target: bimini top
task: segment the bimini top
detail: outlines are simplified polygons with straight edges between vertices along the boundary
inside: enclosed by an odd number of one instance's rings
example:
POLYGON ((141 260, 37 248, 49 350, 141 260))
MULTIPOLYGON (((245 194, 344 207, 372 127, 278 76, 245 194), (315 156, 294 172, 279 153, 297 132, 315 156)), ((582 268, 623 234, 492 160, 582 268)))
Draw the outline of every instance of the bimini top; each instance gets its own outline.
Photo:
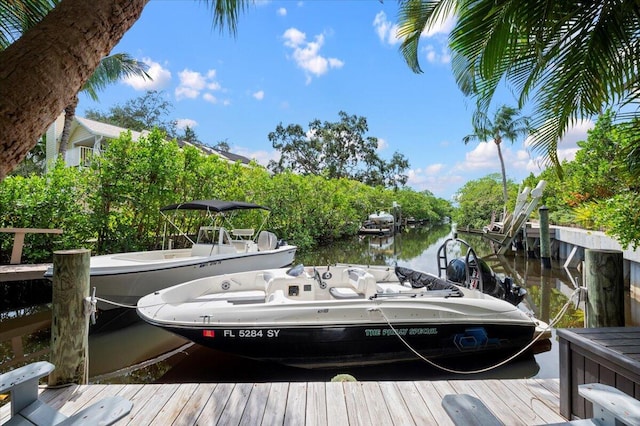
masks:
POLYGON ((166 206, 161 208, 160 211, 177 210, 205 210, 219 212, 223 212, 235 210, 260 209, 269 210, 269 208, 255 204, 238 201, 226 201, 211 199, 213 200, 197 200, 189 202, 174 204, 166 206))

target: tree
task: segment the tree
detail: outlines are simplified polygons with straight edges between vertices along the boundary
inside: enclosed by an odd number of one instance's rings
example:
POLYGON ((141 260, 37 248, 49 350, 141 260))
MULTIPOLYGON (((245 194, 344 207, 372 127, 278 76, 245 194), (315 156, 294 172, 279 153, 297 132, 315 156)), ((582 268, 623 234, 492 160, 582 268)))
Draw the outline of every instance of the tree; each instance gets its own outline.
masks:
MULTIPOLYGON (((149 0, 119 0, 88 2, 84 0, 64 0, 34 26, 0 53, 0 155, 0 181, 16 167, 62 110, 69 105, 104 58, 138 19, 149 0)), ((209 3, 213 10, 214 25, 222 28, 226 26, 235 34, 238 15, 249 5, 247 0, 213 0, 209 3)), ((0 10, 0 20, 5 15, 0 10)))
MULTIPOLYGON (((36 24, 49 12, 55 7, 58 1, 35 0, 31 1, 13 3, 2 9, 2 18, 8 37, 0 37, 0 51, 5 48, 36 24)), ((97 91, 101 90, 123 77, 134 75, 138 75, 144 78, 150 78, 146 71, 147 65, 134 59, 128 54, 120 53, 108 56, 102 59, 98 67, 85 84, 81 91, 86 92, 93 100, 98 101, 97 91)), ((64 108, 65 118, 60 142, 59 153, 64 159, 70 134, 70 129, 78 102, 77 93, 71 103, 64 108)))
MULTIPOLYGON (((492 215, 500 206, 500 198, 501 186, 499 182, 500 176, 497 173, 486 176, 482 178, 467 182, 463 187, 458 190, 455 196, 457 202, 459 206, 454 212, 453 219, 459 226, 468 226, 476 229, 480 229, 488 223, 489 219, 492 215)), ((508 184, 512 192, 517 192, 517 186, 509 180, 508 184)))
POLYGON ((492 121, 483 111, 478 110, 474 113, 473 122, 474 133, 468 135, 463 138, 463 142, 467 144, 471 141, 476 140, 481 141, 489 141, 491 138, 496 145, 501 167, 503 190, 504 212, 506 212, 508 200, 507 179, 504 161, 501 146, 503 139, 513 141, 521 135, 525 135, 530 131, 527 117, 518 117, 519 111, 515 108, 503 104, 496 112, 492 121))
POLYGON ((358 180, 369 185, 400 186, 406 184, 407 176, 402 174, 410 165, 402 154, 395 152, 390 163, 383 160, 377 155, 378 139, 365 135, 368 130, 367 118, 347 114, 343 111, 339 111, 340 122, 322 122, 317 119, 309 123, 309 128, 306 132, 300 125, 292 124, 285 127, 280 123, 274 132, 269 133, 268 137, 275 149, 281 152, 279 161, 270 160, 268 168, 277 174, 287 170, 306 175, 323 175, 329 178, 346 178, 358 180))
MULTIPOLYGON (((106 57, 101 60, 100 64, 83 87, 81 91, 87 93, 94 101, 98 101, 97 91, 104 89, 108 85, 116 82, 123 77, 132 76, 140 76, 144 78, 152 79, 146 72, 148 66, 144 63, 136 60, 126 53, 118 53, 106 57)), ((59 153, 63 159, 66 152, 70 135, 71 124, 75 115, 76 108, 79 100, 76 94, 71 103, 64 108, 65 118, 60 142, 59 153)))
POLYGON ((116 105, 109 108, 108 112, 105 113, 94 110, 89 110, 85 113, 87 118, 121 127, 126 129, 138 131, 140 132, 157 128, 165 132, 167 136, 171 138, 176 137, 176 121, 167 118, 173 108, 172 103, 164 98, 163 92, 153 91, 148 91, 143 95, 134 99, 126 101, 124 105, 116 105))
POLYGON ((580 119, 599 114, 608 105, 622 105, 639 100, 637 68, 640 54, 640 4, 635 0, 623 0, 615 2, 600 0, 587 2, 542 0, 499 2, 491 0, 400 0, 398 35, 404 39, 400 50, 413 72, 421 72, 418 57, 420 35, 426 30, 434 28, 445 16, 456 15, 457 21, 449 37, 453 70, 459 87, 465 94, 476 98, 482 111, 487 111, 498 85, 505 80, 518 95, 521 108, 535 94, 531 125, 538 130, 532 136, 532 149, 543 152, 546 158, 558 166, 557 143, 571 125, 580 119))

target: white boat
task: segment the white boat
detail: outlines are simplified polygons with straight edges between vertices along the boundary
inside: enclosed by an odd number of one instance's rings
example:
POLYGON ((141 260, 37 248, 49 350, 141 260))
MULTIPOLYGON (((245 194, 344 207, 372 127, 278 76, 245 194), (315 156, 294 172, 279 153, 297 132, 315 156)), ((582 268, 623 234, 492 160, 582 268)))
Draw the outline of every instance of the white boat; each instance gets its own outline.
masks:
MULTIPOLYGON (((155 291, 187 281, 210 276, 259 269, 284 267, 292 264, 297 247, 280 240, 274 234, 265 230, 257 232, 253 229, 226 228, 224 223, 230 223, 230 216, 240 210, 259 210, 270 211, 265 207, 245 202, 212 200, 197 200, 190 202, 171 205, 162 208, 161 212, 170 223, 170 218, 163 213, 185 210, 197 210, 206 212, 211 224, 200 228, 195 242, 185 234, 181 234, 192 244, 189 248, 169 249, 92 256, 90 260, 90 286, 96 289, 96 297, 120 304, 135 305, 139 298, 155 291)), ((117 305, 98 301, 98 308, 104 310, 116 308, 117 305)), ((49 278, 53 278, 53 270, 50 266, 44 276, 49 278)))
POLYGON ((368 220, 373 223, 377 225, 388 225, 394 223, 394 216, 390 213, 381 210, 381 211, 368 215, 368 220))
POLYGON ((309 368, 373 364, 417 359, 417 354, 428 359, 448 361, 459 358, 502 355, 509 356, 524 348, 546 326, 510 303, 475 290, 459 286, 430 274, 421 277, 424 287, 418 288, 397 278, 394 267, 386 266, 363 267, 344 265, 305 267, 299 265, 290 269, 285 268, 244 272, 199 279, 154 292, 140 299, 137 306, 138 315, 145 321, 205 346, 244 357, 309 368))

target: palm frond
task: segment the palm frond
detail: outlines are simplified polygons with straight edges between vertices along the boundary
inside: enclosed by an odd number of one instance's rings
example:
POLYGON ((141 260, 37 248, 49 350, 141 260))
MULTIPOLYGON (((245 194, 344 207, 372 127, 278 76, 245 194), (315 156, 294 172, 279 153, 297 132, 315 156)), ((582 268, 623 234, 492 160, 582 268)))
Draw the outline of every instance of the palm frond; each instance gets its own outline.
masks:
POLYGON ((222 32, 226 27, 230 33, 235 35, 237 31, 237 25, 240 14, 248 8, 250 4, 254 4, 256 0, 200 0, 203 2, 213 11, 213 26, 218 28, 222 32))
POLYGON ((58 4, 60 0, 11 0, 0 2, 0 50, 4 50, 11 44, 17 40, 23 33, 31 28, 40 21, 58 4))
POLYGON ((93 100, 97 101, 98 97, 97 92, 103 89, 122 78, 130 76, 139 76, 148 79, 152 79, 147 73, 148 65, 131 57, 131 56, 125 53, 118 53, 106 57, 102 59, 98 67, 84 85, 82 91, 86 92, 93 100))

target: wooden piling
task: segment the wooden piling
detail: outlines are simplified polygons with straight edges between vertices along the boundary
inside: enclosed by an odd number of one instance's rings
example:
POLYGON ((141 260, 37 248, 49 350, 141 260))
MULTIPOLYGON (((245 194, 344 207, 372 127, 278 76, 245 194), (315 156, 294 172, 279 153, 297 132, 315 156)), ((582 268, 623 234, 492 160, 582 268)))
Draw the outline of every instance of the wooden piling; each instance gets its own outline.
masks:
POLYGON ((603 327, 621 327, 625 325, 624 304, 623 257, 623 252, 618 250, 603 250, 585 249, 585 269, 584 273, 587 289, 586 322, 588 328, 603 327))
POLYGON ((90 275, 89 271, 90 257, 90 250, 84 249, 54 251, 53 260, 53 280, 51 346, 50 362, 56 366, 55 370, 49 375, 48 384, 52 386, 71 383, 83 384, 87 383, 86 371, 88 371, 88 318, 85 314, 84 302, 89 293, 90 275))
POLYGON ((549 224, 549 216, 548 208, 544 205, 539 208, 540 224, 540 253, 541 261, 543 269, 551 269, 550 245, 549 224))

